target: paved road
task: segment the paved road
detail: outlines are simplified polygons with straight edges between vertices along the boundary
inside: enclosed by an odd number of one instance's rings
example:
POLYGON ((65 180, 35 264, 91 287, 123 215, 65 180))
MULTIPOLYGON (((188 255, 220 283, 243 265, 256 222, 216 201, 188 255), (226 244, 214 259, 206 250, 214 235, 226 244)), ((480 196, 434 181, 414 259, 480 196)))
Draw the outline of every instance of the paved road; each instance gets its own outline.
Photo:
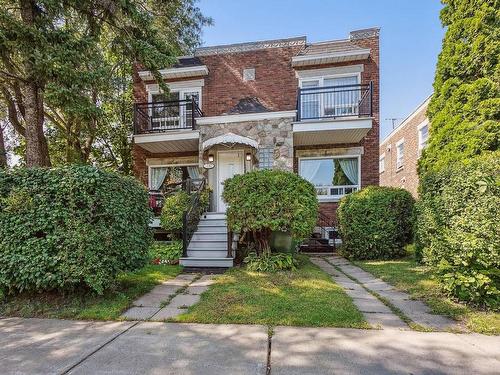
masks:
MULTIPOLYGON (((9 318, 0 320, 0 374, 38 374, 186 374, 267 374, 269 340, 267 326, 182 324, 147 322, 91 322, 39 319, 26 319, 9 318)), ((447 333, 425 333, 406 331, 275 327, 271 341, 271 374, 490 374, 497 374, 500 367, 500 337, 491 337, 479 335, 459 335, 447 333)))

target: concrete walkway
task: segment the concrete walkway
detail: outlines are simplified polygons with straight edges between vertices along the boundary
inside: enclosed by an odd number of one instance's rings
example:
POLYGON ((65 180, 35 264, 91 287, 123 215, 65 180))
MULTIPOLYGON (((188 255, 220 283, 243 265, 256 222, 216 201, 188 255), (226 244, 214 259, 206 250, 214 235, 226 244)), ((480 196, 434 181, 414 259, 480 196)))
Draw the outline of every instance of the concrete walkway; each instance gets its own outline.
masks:
POLYGON ((455 330, 464 330, 455 321, 440 315, 432 314, 431 309, 421 301, 414 300, 406 293, 397 290, 391 285, 356 266, 340 256, 327 256, 325 257, 315 257, 311 260, 326 272, 330 274, 335 281, 346 289, 346 293, 352 298, 355 304, 370 324, 377 325, 385 329, 390 328, 407 329, 408 327, 399 317, 376 296, 379 296, 402 313, 406 318, 424 329, 429 329, 438 331, 455 330))
POLYGON ((185 312, 185 309, 195 304, 200 300, 200 296, 213 282, 214 275, 202 275, 193 273, 195 274, 181 274, 173 279, 168 280, 157 286, 153 290, 134 301, 132 307, 122 314, 122 318, 128 320, 139 320, 162 321, 173 318, 185 312))
POLYGON ((320 374, 469 374, 482 375, 497 374, 500 367, 500 338, 480 335, 408 331, 281 327, 274 327, 272 338, 268 333, 268 327, 253 325, 213 325, 146 322, 92 322, 40 319, 0 318, 0 359, 2 375, 38 375, 79 374, 83 375, 122 374, 154 375, 159 374, 207 375, 242 374, 320 374))

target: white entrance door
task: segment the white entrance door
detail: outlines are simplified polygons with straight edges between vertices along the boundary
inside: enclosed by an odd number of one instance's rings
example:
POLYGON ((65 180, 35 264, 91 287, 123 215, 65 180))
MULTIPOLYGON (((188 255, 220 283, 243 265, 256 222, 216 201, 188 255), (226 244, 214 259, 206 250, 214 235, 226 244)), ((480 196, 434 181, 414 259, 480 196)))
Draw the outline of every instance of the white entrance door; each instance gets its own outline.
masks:
POLYGON ((219 212, 225 212, 227 207, 225 203, 222 198, 222 194, 224 187, 224 183, 227 179, 232 177, 237 174, 241 174, 244 172, 243 157, 243 151, 224 151, 218 153, 217 162, 217 167, 218 185, 217 192, 218 196, 217 205, 218 205, 217 210, 219 212))

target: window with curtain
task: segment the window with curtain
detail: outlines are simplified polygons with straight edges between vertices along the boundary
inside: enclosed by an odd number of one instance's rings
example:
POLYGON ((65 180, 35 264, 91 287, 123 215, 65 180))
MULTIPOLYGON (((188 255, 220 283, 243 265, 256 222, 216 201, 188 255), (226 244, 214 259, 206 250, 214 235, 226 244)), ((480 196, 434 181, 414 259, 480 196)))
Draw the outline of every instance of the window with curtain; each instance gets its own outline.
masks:
POLYGON ((319 199, 337 198, 358 190, 359 186, 359 165, 358 158, 349 158, 333 157, 331 158, 315 158, 301 159, 299 163, 299 175, 313 184, 316 188, 319 199))
POLYGON ((203 178, 203 170, 197 166, 151 166, 150 171, 149 186, 150 190, 162 190, 166 185, 175 184, 179 183, 189 178, 196 180, 203 178))

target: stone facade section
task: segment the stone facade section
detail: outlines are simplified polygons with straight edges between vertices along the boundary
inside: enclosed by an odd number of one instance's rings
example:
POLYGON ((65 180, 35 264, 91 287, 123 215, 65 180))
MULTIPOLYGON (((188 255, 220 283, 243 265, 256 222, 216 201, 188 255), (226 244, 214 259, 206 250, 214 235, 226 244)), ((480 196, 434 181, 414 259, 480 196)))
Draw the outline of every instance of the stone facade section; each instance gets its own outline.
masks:
POLYGON ((428 105, 429 98, 408 117, 381 142, 379 149, 379 156, 385 156, 385 167, 383 172, 380 172, 380 185, 385 186, 399 187, 406 189, 416 198, 418 198, 418 187, 419 183, 418 170, 418 161, 420 154, 419 146, 418 127, 427 121, 426 113, 428 105), (404 138, 404 156, 402 168, 396 168, 397 157, 396 144, 404 138))
POLYGON ((274 157, 273 168, 293 171, 293 147, 292 118, 280 118, 273 119, 243 122, 238 122, 204 125, 200 126, 200 160, 204 160, 204 153, 202 149, 202 144, 209 139, 225 134, 231 133, 252 139, 258 142, 259 148, 274 148, 274 157))

